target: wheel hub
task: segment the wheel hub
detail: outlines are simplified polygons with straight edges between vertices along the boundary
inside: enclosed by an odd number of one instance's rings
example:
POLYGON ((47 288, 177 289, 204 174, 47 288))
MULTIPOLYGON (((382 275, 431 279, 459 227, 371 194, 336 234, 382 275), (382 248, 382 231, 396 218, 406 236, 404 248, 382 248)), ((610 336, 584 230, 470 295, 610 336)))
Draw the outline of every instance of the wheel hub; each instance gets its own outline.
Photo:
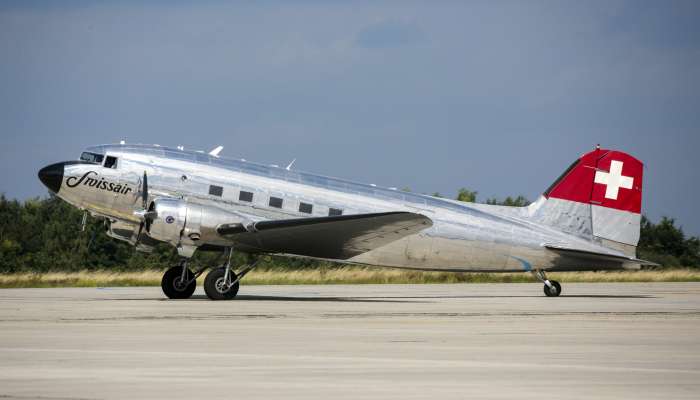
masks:
POLYGON ((176 277, 173 282, 173 286, 176 290, 181 291, 185 290, 187 285, 186 284, 180 277, 176 277))
POLYGON ((223 294, 229 291, 230 289, 230 285, 225 281, 224 277, 219 277, 216 281, 215 287, 218 292, 223 294))

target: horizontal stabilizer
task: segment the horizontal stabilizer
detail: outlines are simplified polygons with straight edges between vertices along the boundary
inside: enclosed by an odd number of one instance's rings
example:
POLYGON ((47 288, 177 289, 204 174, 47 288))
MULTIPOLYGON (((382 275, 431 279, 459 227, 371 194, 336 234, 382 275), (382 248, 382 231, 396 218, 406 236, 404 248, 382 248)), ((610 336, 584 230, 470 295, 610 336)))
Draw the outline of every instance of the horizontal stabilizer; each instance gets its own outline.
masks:
POLYGON ((288 254, 319 258, 338 259, 347 259, 393 242, 432 226, 432 221, 423 215, 407 212, 388 212, 367 214, 260 221, 247 224, 236 223, 220 225, 217 229, 218 234, 233 241, 235 248, 243 251, 288 254))
POLYGON ((544 244, 543 246, 548 249, 563 255, 575 258, 578 258, 590 260, 611 261, 617 261, 623 263, 637 264, 641 265, 658 266, 659 264, 649 261, 639 259, 632 257, 628 257, 624 255, 612 253, 594 251, 567 246, 559 244, 544 244))

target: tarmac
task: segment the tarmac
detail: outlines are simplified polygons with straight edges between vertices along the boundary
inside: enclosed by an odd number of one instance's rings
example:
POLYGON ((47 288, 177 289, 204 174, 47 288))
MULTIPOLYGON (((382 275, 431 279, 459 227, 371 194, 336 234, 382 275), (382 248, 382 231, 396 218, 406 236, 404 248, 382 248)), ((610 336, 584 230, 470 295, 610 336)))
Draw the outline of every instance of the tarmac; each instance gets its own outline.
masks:
POLYGON ((165 300, 159 288, 0 289, 0 399, 205 399, 209 398, 276 399, 584 399, 700 399, 700 283, 564 284, 561 298, 546 298, 539 284, 372 285, 285 286, 242 286, 237 301, 208 301, 199 287, 192 300, 165 300))

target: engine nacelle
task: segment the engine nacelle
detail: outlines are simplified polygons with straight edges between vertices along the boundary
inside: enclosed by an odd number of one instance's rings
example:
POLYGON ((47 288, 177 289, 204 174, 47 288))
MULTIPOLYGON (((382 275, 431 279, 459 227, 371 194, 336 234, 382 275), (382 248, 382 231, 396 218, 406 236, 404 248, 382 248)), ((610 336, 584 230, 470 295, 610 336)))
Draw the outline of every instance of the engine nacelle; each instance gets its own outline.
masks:
POLYGON ((187 216, 187 207, 186 202, 180 199, 158 198, 153 201, 149 207, 149 213, 154 213, 155 216, 147 220, 145 228, 147 233, 151 238, 177 246, 180 244, 182 233, 185 227, 187 216))
POLYGON ((155 217, 146 224, 146 231, 151 238, 168 243, 179 248, 197 246, 204 243, 208 244, 225 246, 230 244, 216 232, 217 226, 223 223, 245 222, 249 220, 237 213, 228 211, 212 205, 205 205, 186 201, 181 199, 159 198, 153 201, 149 208, 149 212, 154 212, 155 217))

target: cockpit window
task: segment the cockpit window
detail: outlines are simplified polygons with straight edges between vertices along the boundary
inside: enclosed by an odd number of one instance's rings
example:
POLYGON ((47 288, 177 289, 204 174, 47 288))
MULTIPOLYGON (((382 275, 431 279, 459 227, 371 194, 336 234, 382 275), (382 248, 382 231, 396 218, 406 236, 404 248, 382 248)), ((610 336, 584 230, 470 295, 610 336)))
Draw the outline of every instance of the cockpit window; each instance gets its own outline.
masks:
POLYGON ((103 155, 98 154, 89 152, 83 152, 80 157, 80 161, 85 161, 91 163, 97 164, 101 164, 103 160, 103 155))
POLYGON ((117 157, 107 156, 105 160, 104 165, 105 168, 109 168, 116 169, 117 167, 117 157))

